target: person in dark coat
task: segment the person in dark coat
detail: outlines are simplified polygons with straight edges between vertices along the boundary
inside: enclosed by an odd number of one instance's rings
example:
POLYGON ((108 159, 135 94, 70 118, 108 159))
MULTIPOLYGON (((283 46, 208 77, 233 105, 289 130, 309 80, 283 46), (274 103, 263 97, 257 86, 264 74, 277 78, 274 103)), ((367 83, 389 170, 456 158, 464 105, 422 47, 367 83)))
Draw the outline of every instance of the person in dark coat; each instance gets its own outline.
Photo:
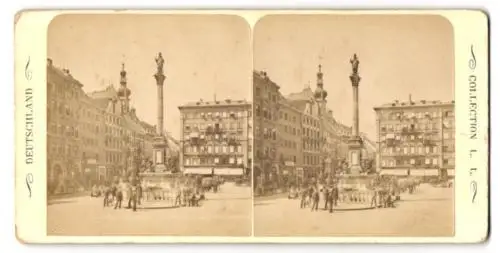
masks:
POLYGON ((116 199, 115 205, 114 209, 120 208, 121 210, 121 206, 123 198, 123 182, 120 182, 115 185, 116 193, 115 197, 116 199))
POLYGON ((307 206, 308 189, 306 188, 302 188, 300 194, 301 199, 300 204, 300 208, 306 208, 307 206))
POLYGON ((333 194, 332 192, 333 197, 332 195, 333 199, 333 205, 336 206, 337 206, 337 204, 339 197, 339 189, 337 185, 336 184, 333 188, 333 194))
POLYGON ((112 185, 106 185, 104 188, 104 195, 103 206, 105 207, 109 206, 113 198, 113 189, 112 185))
POLYGON ((311 200, 312 203, 312 200, 315 189, 314 186, 311 186, 310 188, 309 186, 308 195, 311 200))
POLYGON ((134 212, 135 212, 137 208, 138 196, 139 191, 138 188, 139 183, 136 177, 132 177, 129 179, 130 189, 128 198, 128 203, 127 208, 132 208, 134 212))
POLYGON ((139 179, 136 185, 137 189, 137 205, 141 205, 141 201, 143 196, 143 187, 141 179, 140 181, 139 179))
POLYGON ((312 199, 313 204, 311 210, 312 211, 317 211, 318 209, 319 202, 320 196, 320 194, 319 189, 315 188, 313 192, 312 199))
POLYGON ((331 185, 328 189, 328 195, 327 200, 330 214, 331 213, 333 213, 334 199, 334 194, 335 188, 332 186, 331 185))
POLYGON ((329 189, 327 187, 323 187, 322 191, 324 192, 324 210, 328 210, 329 201, 330 193, 329 189))

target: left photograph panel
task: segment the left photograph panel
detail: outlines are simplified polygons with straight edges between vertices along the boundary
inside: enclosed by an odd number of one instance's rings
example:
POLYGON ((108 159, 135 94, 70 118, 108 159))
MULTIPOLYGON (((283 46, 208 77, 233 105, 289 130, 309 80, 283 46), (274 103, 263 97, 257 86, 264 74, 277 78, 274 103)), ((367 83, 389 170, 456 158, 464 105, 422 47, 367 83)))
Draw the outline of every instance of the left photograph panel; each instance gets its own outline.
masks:
POLYGON ((251 188, 252 138, 252 110, 251 101, 252 59, 251 30, 243 18, 229 15, 143 15, 122 14, 83 15, 72 14, 56 16, 48 28, 47 93, 47 236, 148 236, 252 236, 252 192, 251 188))

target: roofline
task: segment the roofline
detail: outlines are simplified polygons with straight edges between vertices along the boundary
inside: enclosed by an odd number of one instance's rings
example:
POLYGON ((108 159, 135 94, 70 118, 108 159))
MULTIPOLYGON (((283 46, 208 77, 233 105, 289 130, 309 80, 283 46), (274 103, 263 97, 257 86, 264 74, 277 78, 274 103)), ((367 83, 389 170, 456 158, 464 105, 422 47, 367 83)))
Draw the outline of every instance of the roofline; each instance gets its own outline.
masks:
POLYGON ((284 98, 284 102, 282 99, 279 103, 280 104, 295 111, 296 112, 302 114, 303 112, 303 111, 293 105, 289 104, 290 101, 288 99, 284 98))
MULTIPOLYGON (((53 71, 55 75, 59 76, 66 80, 78 85, 81 89, 84 85, 82 83, 70 74, 68 75, 64 74, 64 73, 62 69, 59 68, 53 65, 49 65, 51 66, 47 66, 47 68, 53 71), (59 73, 62 72, 63 72, 63 73, 59 73)), ((47 76, 47 80, 48 82, 48 78, 47 76)))
POLYGON ((234 107, 250 107, 251 109, 251 103, 250 103, 246 102, 248 103, 234 104, 230 104, 212 105, 186 105, 178 106, 178 109, 181 110, 186 109, 205 108, 215 108, 234 107))
MULTIPOLYGON (((253 78, 254 80, 256 75, 259 79, 266 81, 264 80, 266 80, 265 78, 261 76, 260 71, 254 70, 253 73, 253 78)), ((268 76, 267 75, 267 81, 272 84, 273 84, 279 91, 281 87, 268 76)))
POLYGON ((434 104, 431 102, 429 103, 423 104, 405 105, 397 104, 393 106, 392 105, 388 105, 378 106, 373 108, 375 111, 385 109, 403 109, 407 108, 409 109, 416 108, 435 107, 441 107, 454 106, 455 104, 454 102, 438 103, 434 104))

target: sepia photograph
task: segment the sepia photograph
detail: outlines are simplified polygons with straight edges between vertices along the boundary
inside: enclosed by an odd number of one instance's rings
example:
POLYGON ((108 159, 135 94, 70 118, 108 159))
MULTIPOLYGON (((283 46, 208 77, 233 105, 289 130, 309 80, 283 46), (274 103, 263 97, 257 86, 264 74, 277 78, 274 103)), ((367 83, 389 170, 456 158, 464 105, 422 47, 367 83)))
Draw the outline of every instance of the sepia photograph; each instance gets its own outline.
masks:
POLYGON ((71 10, 22 11, 15 18, 15 230, 18 241, 29 244, 60 243, 357 243, 478 243, 488 240, 489 194, 489 103, 488 15, 476 10, 275 10, 71 10))
POLYGON ((254 62, 253 85, 255 154, 253 167, 254 211, 254 233, 257 237, 281 236, 305 237, 350 236, 436 237, 454 237, 455 118, 454 113, 454 51, 453 28, 447 19, 438 15, 270 15, 260 19, 254 28, 254 62))
POLYGON ((47 92, 47 235, 52 236, 229 236, 233 237, 250 236, 252 232, 252 191, 251 186, 252 142, 251 78, 252 72, 251 29, 243 18, 232 15, 200 15, 68 14, 55 17, 48 27, 47 92))

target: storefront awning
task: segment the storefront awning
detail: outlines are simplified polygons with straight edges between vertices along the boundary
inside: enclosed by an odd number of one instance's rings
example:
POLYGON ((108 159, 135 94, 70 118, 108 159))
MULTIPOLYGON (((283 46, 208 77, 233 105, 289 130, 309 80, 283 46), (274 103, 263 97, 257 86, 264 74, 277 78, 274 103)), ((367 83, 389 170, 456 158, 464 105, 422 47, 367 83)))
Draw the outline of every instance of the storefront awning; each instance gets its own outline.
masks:
MULTIPOLYGON (((380 173, 380 175, 387 175, 402 176, 407 175, 407 169, 382 169, 380 173)), ((413 170, 411 174, 413 175, 413 170)))
POLYGON ((185 174, 197 174, 208 175, 212 174, 212 169, 210 168, 185 168, 183 172, 185 174))
POLYGON ((244 173, 243 169, 241 168, 216 168, 214 171, 215 174, 218 175, 243 175, 244 173))
POLYGON ((411 170, 411 175, 416 176, 438 176, 439 174, 439 173, 438 169, 422 169, 418 170, 411 170))
MULTIPOLYGON (((435 176, 439 175, 438 169, 410 169, 410 176, 435 176)), ((408 174, 408 169, 382 169, 380 173, 382 175, 386 175, 403 176, 407 176, 408 174)))

